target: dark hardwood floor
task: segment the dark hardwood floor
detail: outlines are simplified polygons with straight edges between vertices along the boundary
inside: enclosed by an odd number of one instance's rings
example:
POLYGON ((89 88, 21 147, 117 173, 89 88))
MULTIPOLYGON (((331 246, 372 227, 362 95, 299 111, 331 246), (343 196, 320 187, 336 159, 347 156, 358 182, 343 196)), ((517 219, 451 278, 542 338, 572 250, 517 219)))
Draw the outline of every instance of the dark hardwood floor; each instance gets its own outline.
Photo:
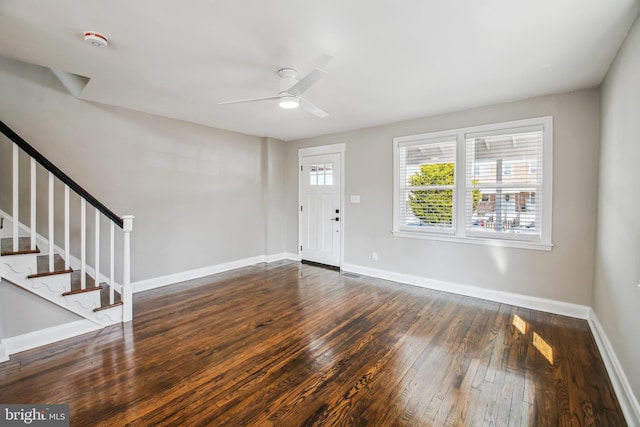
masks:
POLYGON ((291 262, 258 265, 135 295, 134 321, 12 356, 10 361, 0 365, 0 403, 70 403, 71 425, 263 426, 341 425, 346 426, 622 426, 626 424, 586 321, 364 277, 348 277, 338 272, 291 262))

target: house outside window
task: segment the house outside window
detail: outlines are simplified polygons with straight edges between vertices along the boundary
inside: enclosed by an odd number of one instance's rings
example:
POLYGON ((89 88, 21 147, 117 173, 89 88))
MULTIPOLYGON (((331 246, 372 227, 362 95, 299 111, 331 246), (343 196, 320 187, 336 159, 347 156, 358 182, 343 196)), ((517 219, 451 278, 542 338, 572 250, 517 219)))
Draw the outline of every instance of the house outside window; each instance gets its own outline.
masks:
POLYGON ((552 135, 552 117, 531 119, 394 138, 394 213, 393 234, 397 236, 439 239, 507 246, 551 250, 552 135))

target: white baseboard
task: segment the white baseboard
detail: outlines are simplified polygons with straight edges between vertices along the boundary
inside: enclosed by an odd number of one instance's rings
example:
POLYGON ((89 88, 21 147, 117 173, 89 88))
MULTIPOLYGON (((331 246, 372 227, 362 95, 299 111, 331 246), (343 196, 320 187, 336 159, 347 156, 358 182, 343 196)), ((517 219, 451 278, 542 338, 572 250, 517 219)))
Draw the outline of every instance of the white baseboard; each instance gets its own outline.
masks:
POLYGON ((285 259, 293 261, 301 261, 302 258, 301 257, 299 254, 295 253, 286 252, 284 255, 285 259))
POLYGON ((279 254, 264 255, 243 259, 221 264, 201 268, 139 281, 132 282, 132 287, 133 293, 141 292, 186 281, 197 279, 211 275, 261 263, 270 263, 290 258, 284 253, 279 254))
POLYGON ((419 276, 411 275, 344 263, 340 269, 344 271, 412 285, 442 291, 503 303, 546 312, 583 319, 589 319, 590 307, 548 299, 489 289, 431 279, 419 276))
POLYGON ((68 323, 16 336, 2 339, 2 342, 5 347, 5 351, 8 356, 17 353, 80 335, 86 333, 102 329, 103 327, 89 320, 83 319, 68 323))
POLYGON ((590 309, 590 315, 588 321, 595 340, 616 393, 619 402, 626 420, 629 426, 640 426, 640 405, 625 374, 605 331, 598 319, 594 311, 590 309))
POLYGON ((264 258, 264 262, 269 263, 277 262, 278 261, 284 260, 287 258, 286 257, 285 253, 282 253, 278 254, 266 255, 264 258))
POLYGON ((3 362, 8 361, 9 359, 9 355, 6 348, 5 344, 0 339, 0 363, 3 362))

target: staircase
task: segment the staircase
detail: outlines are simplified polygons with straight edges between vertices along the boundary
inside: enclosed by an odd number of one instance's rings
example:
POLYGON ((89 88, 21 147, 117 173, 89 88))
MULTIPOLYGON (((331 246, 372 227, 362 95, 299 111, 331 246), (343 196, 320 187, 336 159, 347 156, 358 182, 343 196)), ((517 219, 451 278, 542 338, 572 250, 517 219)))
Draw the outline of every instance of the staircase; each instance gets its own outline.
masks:
MULTIPOLYGON (((11 214, 0 209, 0 278, 16 285, 55 304, 103 327, 132 320, 132 294, 130 284, 130 235, 133 223, 133 215, 119 217, 97 200, 27 143, 7 126, 0 121, 0 131, 6 138, 0 136, 0 144, 11 144, 12 196, 11 214), (40 196, 48 200, 47 224, 37 224, 36 217, 37 200, 40 196), (38 168, 45 168, 48 178, 48 189, 37 187, 38 168), (71 198, 76 202, 79 198, 80 212, 71 212, 71 198), (94 221, 87 221, 87 204, 94 215, 94 221), (29 165, 28 171, 21 171, 20 166, 25 164, 26 159, 29 165), (47 231, 45 236, 36 232, 41 228, 47 231), (63 204, 63 210, 58 207, 56 216, 55 204, 63 204), (93 252, 87 257, 87 243, 93 252), (21 193, 20 179, 28 181, 28 187, 23 181, 21 193), (64 191, 55 193, 56 187, 61 188, 60 182, 64 191), (20 208, 27 210, 29 215, 20 212, 20 208), (76 250, 71 254, 72 241, 76 250), (27 216, 28 224, 21 223, 27 216)), ((4 191, 8 186, 3 184, 0 188, 4 191)))

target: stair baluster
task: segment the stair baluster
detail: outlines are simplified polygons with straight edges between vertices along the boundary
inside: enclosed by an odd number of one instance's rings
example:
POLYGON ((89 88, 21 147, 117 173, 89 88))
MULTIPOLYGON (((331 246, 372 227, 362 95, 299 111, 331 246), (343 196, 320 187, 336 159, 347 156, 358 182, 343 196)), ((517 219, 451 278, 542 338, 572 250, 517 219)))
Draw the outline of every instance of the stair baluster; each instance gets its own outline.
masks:
POLYGON ((80 273, 80 277, 81 289, 86 289, 86 202, 83 197, 81 200, 81 224, 80 228, 81 234, 80 240, 81 242, 80 273))
MULTIPOLYGON (((53 173, 49 172, 48 177, 48 241, 49 243, 48 248, 48 252, 49 258, 48 263, 49 273, 54 271, 54 203, 54 178, 53 173)), ((13 222, 18 222, 17 217, 13 222)))
POLYGON ((65 185, 64 196, 64 204, 65 202, 64 211, 64 247, 65 269, 69 270, 70 266, 70 206, 70 190, 68 185, 65 185))
MULTIPOLYGON (((12 214, 14 218, 19 218, 19 152, 18 147, 15 143, 13 146, 12 158, 13 166, 13 210, 12 214)), ((18 225, 17 221, 13 221, 13 251, 16 252, 18 251, 18 225)))
POLYGON ((98 287, 100 284, 100 223, 100 212, 96 208, 95 213, 95 231, 94 240, 95 246, 94 250, 95 260, 95 272, 94 274, 95 278, 95 282, 94 286, 98 287))
POLYGON ((109 303, 112 304, 114 303, 114 294, 115 272, 115 226, 112 221, 110 224, 110 262, 109 285, 109 303))
POLYGON ((30 160, 30 227, 30 250, 35 252, 36 248, 36 163, 35 159, 31 157, 30 160))

